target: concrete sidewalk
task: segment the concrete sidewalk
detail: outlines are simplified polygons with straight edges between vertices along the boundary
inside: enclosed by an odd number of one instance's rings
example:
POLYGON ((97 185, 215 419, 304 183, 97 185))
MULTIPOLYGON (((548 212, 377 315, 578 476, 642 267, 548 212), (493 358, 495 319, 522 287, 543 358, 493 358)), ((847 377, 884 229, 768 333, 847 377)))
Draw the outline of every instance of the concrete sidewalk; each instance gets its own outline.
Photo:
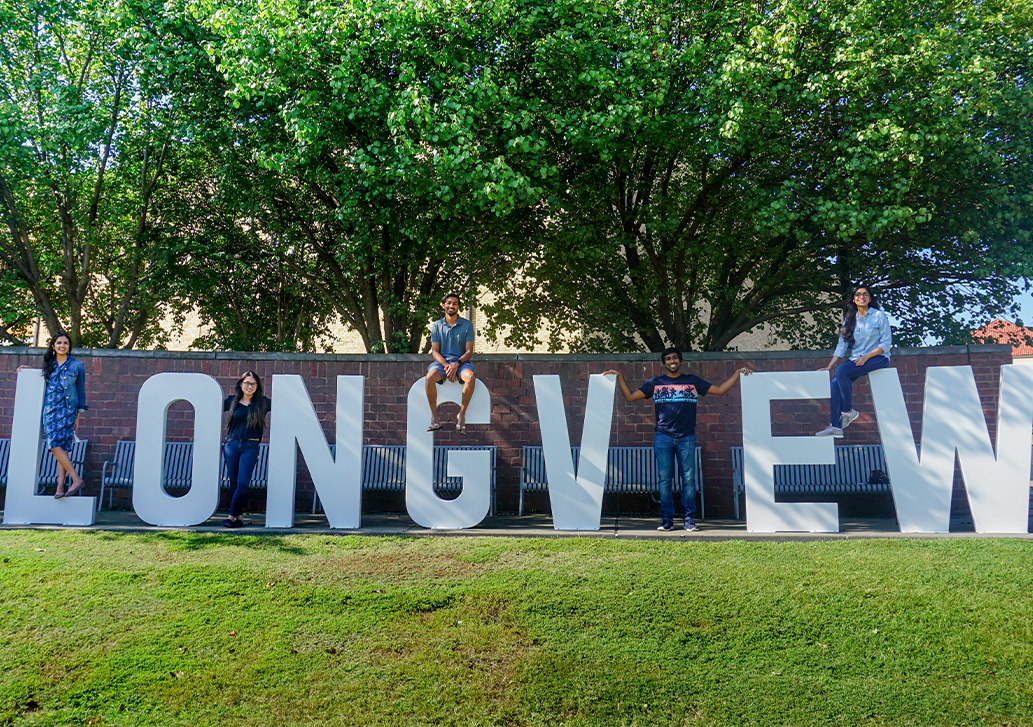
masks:
MULTIPOLYGON (((658 518, 604 515, 599 531, 558 531, 553 528, 552 518, 546 514, 490 516, 475 528, 463 530, 429 530, 415 524, 405 513, 364 513, 360 530, 330 529, 325 516, 296 513, 294 529, 265 528, 263 513, 250 513, 245 516, 248 527, 230 530, 221 525, 226 513, 218 513, 204 524, 186 528, 160 528, 146 524, 131 511, 104 511, 98 514, 95 525, 79 529, 115 532, 153 532, 161 530, 177 530, 202 533, 232 533, 242 535, 324 534, 329 535, 451 537, 457 536, 480 537, 560 538, 582 537, 668 541, 702 540, 707 541, 741 540, 756 541, 817 541, 848 539, 897 538, 989 538, 1012 537, 1033 540, 1033 535, 982 535, 974 532, 971 518, 952 518, 951 532, 932 534, 901 534, 894 518, 842 518, 840 533, 747 533, 745 520, 729 518, 712 518, 699 522, 700 531, 690 533, 680 529, 669 532, 657 531, 658 518)), ((62 526, 45 526, 1 525, 0 530, 19 529, 54 529, 62 526)))

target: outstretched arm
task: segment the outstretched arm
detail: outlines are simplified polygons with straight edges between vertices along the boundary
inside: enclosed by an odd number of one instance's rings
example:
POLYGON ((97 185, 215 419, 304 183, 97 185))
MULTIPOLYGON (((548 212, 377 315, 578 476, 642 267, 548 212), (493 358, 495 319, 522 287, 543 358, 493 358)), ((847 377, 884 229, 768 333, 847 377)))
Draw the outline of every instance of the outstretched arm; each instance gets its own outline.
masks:
POLYGON ((727 393, 738 380, 740 376, 749 376, 753 371, 750 367, 745 366, 736 370, 732 376, 720 385, 715 386, 711 386, 706 395, 712 395, 721 396, 727 393))
POLYGON ((602 373, 605 375, 615 375, 625 400, 629 402, 647 398, 645 393, 637 389, 632 391, 626 382, 622 373, 616 370, 608 370, 602 373))
POLYGON ((839 364, 843 359, 840 356, 833 355, 833 356, 829 363, 825 366, 818 369, 820 371, 824 370, 832 372, 839 364))

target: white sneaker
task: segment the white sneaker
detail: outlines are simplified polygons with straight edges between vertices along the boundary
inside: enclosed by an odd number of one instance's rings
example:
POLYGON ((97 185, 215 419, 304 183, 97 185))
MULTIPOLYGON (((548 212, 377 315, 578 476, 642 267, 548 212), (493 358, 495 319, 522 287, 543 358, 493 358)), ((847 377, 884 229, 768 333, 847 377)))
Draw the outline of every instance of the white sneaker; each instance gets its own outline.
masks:
POLYGON ((829 425, 824 429, 816 433, 815 436, 831 436, 837 438, 843 438, 843 432, 842 428, 836 427, 829 425))
POLYGON ((859 412, 852 410, 847 412, 842 413, 841 418, 841 423, 840 428, 844 429, 852 423, 859 417, 859 412))

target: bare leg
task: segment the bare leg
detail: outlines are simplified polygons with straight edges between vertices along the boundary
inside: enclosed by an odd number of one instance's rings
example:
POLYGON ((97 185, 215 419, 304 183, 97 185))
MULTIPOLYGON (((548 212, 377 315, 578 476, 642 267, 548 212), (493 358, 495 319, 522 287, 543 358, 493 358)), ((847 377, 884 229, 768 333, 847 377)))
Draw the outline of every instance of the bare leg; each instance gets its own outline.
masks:
POLYGON ((465 428, 465 414, 475 388, 475 383, 476 379, 473 371, 467 370, 462 372, 461 377, 463 384, 463 388, 459 413, 457 419, 457 427, 461 426, 465 428))
POLYGON ((70 494, 77 491, 82 487, 83 481, 72 464, 68 455, 67 451, 60 447, 55 447, 50 450, 59 464, 59 483, 63 473, 67 472, 72 478, 72 484, 67 493, 70 494))
POLYGON ((441 375, 436 371, 430 371, 426 377, 426 394, 430 408, 431 424, 431 428, 436 428, 439 424, 437 405, 437 382, 441 380, 441 375))
POLYGON ((57 473, 57 486, 55 494, 55 498, 60 498, 64 496, 65 492, 65 484, 66 472, 63 466, 62 467, 59 462, 57 473))

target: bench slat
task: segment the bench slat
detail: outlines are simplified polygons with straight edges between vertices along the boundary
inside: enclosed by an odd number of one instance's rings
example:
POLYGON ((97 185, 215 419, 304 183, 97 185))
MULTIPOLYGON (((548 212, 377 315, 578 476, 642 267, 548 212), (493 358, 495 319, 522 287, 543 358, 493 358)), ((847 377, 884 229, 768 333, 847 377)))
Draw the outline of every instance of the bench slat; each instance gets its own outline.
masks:
MULTIPOLYGON (((890 484, 871 484, 867 482, 872 471, 878 469, 887 472, 882 445, 844 445, 835 447, 836 464, 830 465, 775 465, 774 470, 774 485, 776 494, 819 494, 826 495, 849 494, 892 494, 890 484)), ((745 491, 743 474, 744 464, 742 447, 732 447, 733 473, 733 492, 735 516, 740 518, 739 495, 745 491)))
MULTIPOLYGON (((362 486, 364 491, 405 491, 405 445, 364 445, 362 460, 363 479, 362 486)), ((108 490, 110 508, 114 487, 132 489, 134 478, 135 441, 122 440, 117 443, 115 458, 105 463, 102 472, 101 496, 98 508, 102 505, 104 490, 108 490)), ((192 442, 166 442, 163 460, 163 487, 167 489, 188 489, 192 480, 192 442)), ((445 447, 437 446, 434 455, 434 476, 435 490, 439 492, 461 491, 462 479, 446 477, 447 464, 446 451, 489 451, 491 456, 491 469, 492 511, 494 510, 495 470, 496 447, 492 446, 469 446, 445 447)), ((269 445, 264 443, 259 445, 259 455, 250 483, 251 488, 264 489, 268 488, 269 466, 269 445)), ((220 485, 224 490, 230 487, 229 477, 224 464, 220 459, 220 485)), ((318 493, 313 492, 313 514, 318 509, 318 493)), ((335 456, 336 446, 330 445, 331 456, 335 456)))
MULTIPOLYGON (((609 447, 604 492, 614 494, 659 494, 659 488, 655 458, 652 447, 609 447)), ((548 481, 543 448, 539 446, 524 446, 520 480, 519 514, 523 514, 525 492, 548 492, 548 481)), ((700 519, 704 519, 702 464, 701 447, 695 447, 696 480, 697 490, 700 498, 700 519)), ((579 469, 580 447, 571 447, 575 475, 579 469)), ((676 458, 675 465, 675 478, 677 483, 680 476, 676 458)))
MULTIPOLYGON (((39 445, 41 450, 40 469, 37 481, 37 494, 41 493, 47 486, 56 486, 58 465, 56 458, 46 447, 45 440, 41 440, 39 445)), ((8 475, 11 443, 11 439, 0 439, 0 487, 6 488, 8 480, 8 475)), ((79 440, 74 442, 69 454, 70 460, 77 471, 81 473, 84 466, 88 440, 79 440)))

